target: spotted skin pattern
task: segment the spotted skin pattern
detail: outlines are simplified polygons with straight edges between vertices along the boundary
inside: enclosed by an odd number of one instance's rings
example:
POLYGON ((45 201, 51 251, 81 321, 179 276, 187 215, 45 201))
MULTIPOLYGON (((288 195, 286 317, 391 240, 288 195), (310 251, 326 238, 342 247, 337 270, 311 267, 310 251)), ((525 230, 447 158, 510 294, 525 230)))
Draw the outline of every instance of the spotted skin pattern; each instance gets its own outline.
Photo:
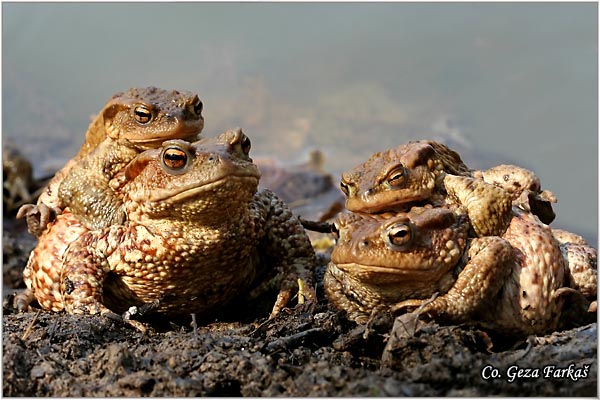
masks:
POLYGON ((118 178, 123 180, 118 186, 122 191, 128 219, 125 223, 91 231, 79 224, 73 214, 65 212, 44 232, 37 248, 32 252, 25 274, 27 284, 43 308, 55 311, 64 309, 69 313, 123 312, 131 306, 156 303, 153 312, 174 315, 189 315, 192 311, 201 317, 212 315, 234 299, 249 293, 256 295, 269 288, 277 288, 279 293, 271 314, 275 316, 298 290, 298 279, 304 282, 304 295, 308 301, 316 299, 312 277, 316 262, 313 249, 300 223, 285 204, 270 191, 257 189, 259 173, 249 156, 249 139, 238 129, 228 131, 216 138, 205 139, 192 144, 179 140, 167 141, 161 149, 148 150, 136 157, 118 178), (178 159, 164 157, 170 150, 190 158, 175 170, 168 166, 178 159))

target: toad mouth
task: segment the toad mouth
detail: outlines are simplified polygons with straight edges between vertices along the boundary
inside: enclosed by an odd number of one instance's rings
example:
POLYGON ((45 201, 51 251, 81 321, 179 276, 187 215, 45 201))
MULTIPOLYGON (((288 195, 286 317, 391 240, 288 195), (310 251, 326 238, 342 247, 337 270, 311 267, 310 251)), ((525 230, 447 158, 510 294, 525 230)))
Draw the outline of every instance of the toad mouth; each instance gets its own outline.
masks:
POLYGON ((373 265, 350 262, 346 263, 335 263, 336 267, 340 270, 348 273, 369 271, 367 272, 372 273, 393 274, 397 276, 405 274, 411 274, 411 279, 413 274, 418 273, 425 273, 429 274, 433 271, 438 271, 439 267, 429 267, 415 268, 405 267, 401 268, 397 267, 392 267, 377 265, 373 265))
MULTIPOLYGON (((181 188, 176 192, 170 191, 162 196, 159 192, 157 197, 153 197, 150 201, 157 202, 168 200, 175 202, 185 200, 205 192, 208 192, 230 181, 245 182, 258 186, 259 179, 257 175, 249 172, 247 173, 238 173, 222 175, 200 185, 191 185, 181 188)), ((163 190, 160 192, 164 192, 167 190, 163 190)))
MULTIPOLYGON (((164 136, 159 136, 152 138, 128 138, 127 140, 132 143, 138 145, 147 145, 151 147, 160 147, 161 144, 167 140, 164 136)), ((199 133, 197 129, 190 129, 192 128, 183 130, 177 135, 169 135, 169 139, 178 139, 186 141, 191 142, 197 139, 199 133)))

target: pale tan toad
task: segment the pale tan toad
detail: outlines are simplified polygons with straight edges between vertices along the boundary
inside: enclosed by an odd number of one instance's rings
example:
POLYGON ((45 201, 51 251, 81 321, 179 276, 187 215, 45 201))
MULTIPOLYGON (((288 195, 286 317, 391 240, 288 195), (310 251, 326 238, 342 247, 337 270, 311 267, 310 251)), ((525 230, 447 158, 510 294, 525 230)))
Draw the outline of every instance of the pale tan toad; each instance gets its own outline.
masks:
POLYGON ((32 253, 24 275, 25 281, 43 308, 55 311, 64 309, 70 313, 96 313, 109 309, 116 312, 122 312, 131 307, 157 302, 154 312, 176 315, 195 313, 200 317, 212 314, 232 300, 248 293, 257 293, 274 285, 280 291, 271 314, 275 316, 304 282, 303 294, 309 300, 314 300, 312 273, 316 261, 312 247, 301 225, 284 203, 270 191, 257 189, 260 174, 249 156, 250 140, 239 129, 190 144, 181 140, 166 141, 161 148, 146 151, 137 156, 112 182, 112 187, 122 192, 127 221, 122 224, 95 230, 85 229, 69 211, 59 216, 41 237, 37 247, 32 253))
MULTIPOLYGON (((596 281, 585 280, 586 274, 579 274, 579 286, 573 285, 568 270, 576 264, 566 261, 552 230, 531 214, 515 209, 511 222, 503 237, 490 236, 466 240, 466 220, 443 208, 413 208, 410 212, 382 217, 354 214, 341 216, 337 224, 339 238, 326 273, 325 286, 328 297, 336 307, 347 311, 349 318, 361 323, 366 322, 374 309, 390 309, 395 312, 421 307, 421 313, 442 321, 476 324, 512 335, 539 334, 555 330, 566 302, 564 294, 575 292, 587 296, 581 288, 586 282, 595 299, 596 281)), ((596 250, 587 246, 588 258, 577 263, 578 268, 589 272, 596 270, 596 250)))

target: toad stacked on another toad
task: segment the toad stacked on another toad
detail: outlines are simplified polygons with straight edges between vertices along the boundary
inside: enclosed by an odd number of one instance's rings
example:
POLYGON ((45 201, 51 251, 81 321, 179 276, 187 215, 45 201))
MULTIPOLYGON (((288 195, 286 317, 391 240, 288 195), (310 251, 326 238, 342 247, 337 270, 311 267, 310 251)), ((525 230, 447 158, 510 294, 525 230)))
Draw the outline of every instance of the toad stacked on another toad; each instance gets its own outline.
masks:
POLYGON ((135 157, 110 183, 121 200, 127 220, 122 224, 91 230, 83 226, 75 215, 67 211, 60 215, 41 236, 38 246, 32 251, 24 276, 27 286, 43 308, 55 311, 65 309, 70 313, 94 313, 108 311, 123 312, 132 306, 154 304, 153 312, 177 315, 197 313, 200 318, 211 315, 234 298, 246 295, 253 297, 275 285, 279 293, 271 314, 275 316, 297 290, 309 300, 315 299, 312 276, 316 260, 310 243, 301 225, 284 203, 268 190, 257 190, 260 173, 249 156, 250 140, 238 129, 226 132, 216 138, 207 138, 191 144, 181 140, 167 140, 161 148, 148 150, 135 157))
POLYGON ((115 94, 91 123, 86 134, 85 141, 76 155, 56 174, 38 200, 37 205, 25 205, 19 211, 17 218, 26 216, 30 233, 39 236, 53 217, 67 207, 87 228, 96 229, 124 222, 124 216, 121 201, 109 185, 109 181, 141 151, 159 147, 164 140, 173 139, 196 140, 203 128, 202 103, 196 94, 190 92, 160 89, 155 87, 133 88, 125 92, 115 94))
POLYGON ((453 207, 462 207, 468 213, 473 229, 478 236, 501 235, 506 229, 510 220, 512 204, 529 209, 548 223, 554 218, 550 203, 556 201, 550 192, 542 191, 538 178, 533 173, 517 166, 507 165, 499 166, 486 171, 474 171, 468 168, 457 153, 441 143, 426 140, 410 142, 387 151, 373 154, 366 162, 343 174, 340 185, 347 198, 346 203, 347 209, 354 212, 379 213, 386 211, 399 211, 409 209, 412 205, 425 203, 437 206, 446 205, 453 207))
MULTIPOLYGON (((553 231, 530 214, 516 210, 508 229, 503 237, 493 236, 467 239, 469 226, 466 215, 458 215, 445 207, 433 207, 429 205, 383 218, 377 215, 350 213, 341 214, 336 224, 338 237, 325 278, 327 294, 332 302, 348 312, 348 318, 360 323, 367 322, 372 311, 391 307, 396 312, 408 308, 422 306, 421 312, 443 321, 476 324, 511 335, 544 333, 555 330, 559 322, 567 293, 593 301, 596 297, 596 284, 589 274, 595 264, 595 250, 584 244, 564 244, 559 247, 553 231)), ((585 313, 584 309, 573 307, 576 312, 585 313)))
POLYGON ((565 294, 572 293, 595 304, 597 288, 596 273, 596 251, 575 235, 551 229, 537 218, 552 220, 554 216, 550 204, 556 201, 551 193, 541 190, 537 177, 531 172, 515 166, 501 166, 485 171, 469 171, 455 152, 433 141, 410 142, 385 153, 377 153, 364 164, 343 175, 341 186, 347 196, 347 208, 352 211, 369 213, 342 214, 336 223, 339 239, 326 273, 325 290, 336 307, 348 310, 350 319, 364 323, 374 309, 391 307, 395 311, 422 305, 422 312, 436 318, 457 322, 472 322, 509 333, 542 333, 556 328, 563 306, 565 294), (470 225, 478 238, 465 239, 465 233, 470 225), (425 211, 410 207, 426 204, 425 211), (493 310, 492 318, 482 310, 493 310), (427 300, 434 294, 439 297, 427 300))

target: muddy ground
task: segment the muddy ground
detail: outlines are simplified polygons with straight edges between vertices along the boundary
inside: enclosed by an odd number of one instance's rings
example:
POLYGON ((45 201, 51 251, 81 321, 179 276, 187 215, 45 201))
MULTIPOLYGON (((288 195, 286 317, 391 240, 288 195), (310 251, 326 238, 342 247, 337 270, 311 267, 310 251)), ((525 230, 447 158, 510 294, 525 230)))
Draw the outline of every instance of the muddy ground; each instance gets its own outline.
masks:
POLYGON ((3 315, 3 396, 384 396, 597 396, 597 323, 591 323, 543 337, 518 339, 497 337, 488 332, 465 326, 443 326, 432 323, 403 320, 404 325, 385 314, 375 316, 367 327, 348 322, 342 313, 331 308, 320 287, 318 304, 283 311, 276 319, 267 322, 265 310, 240 308, 237 315, 224 315, 220 321, 200 322, 196 328, 188 321, 146 321, 149 330, 144 334, 120 320, 102 316, 72 316, 36 310, 28 313, 15 313, 11 305, 11 295, 23 285, 20 276, 28 251, 35 242, 26 233, 21 225, 5 218, 3 233, 4 298, 3 315))

